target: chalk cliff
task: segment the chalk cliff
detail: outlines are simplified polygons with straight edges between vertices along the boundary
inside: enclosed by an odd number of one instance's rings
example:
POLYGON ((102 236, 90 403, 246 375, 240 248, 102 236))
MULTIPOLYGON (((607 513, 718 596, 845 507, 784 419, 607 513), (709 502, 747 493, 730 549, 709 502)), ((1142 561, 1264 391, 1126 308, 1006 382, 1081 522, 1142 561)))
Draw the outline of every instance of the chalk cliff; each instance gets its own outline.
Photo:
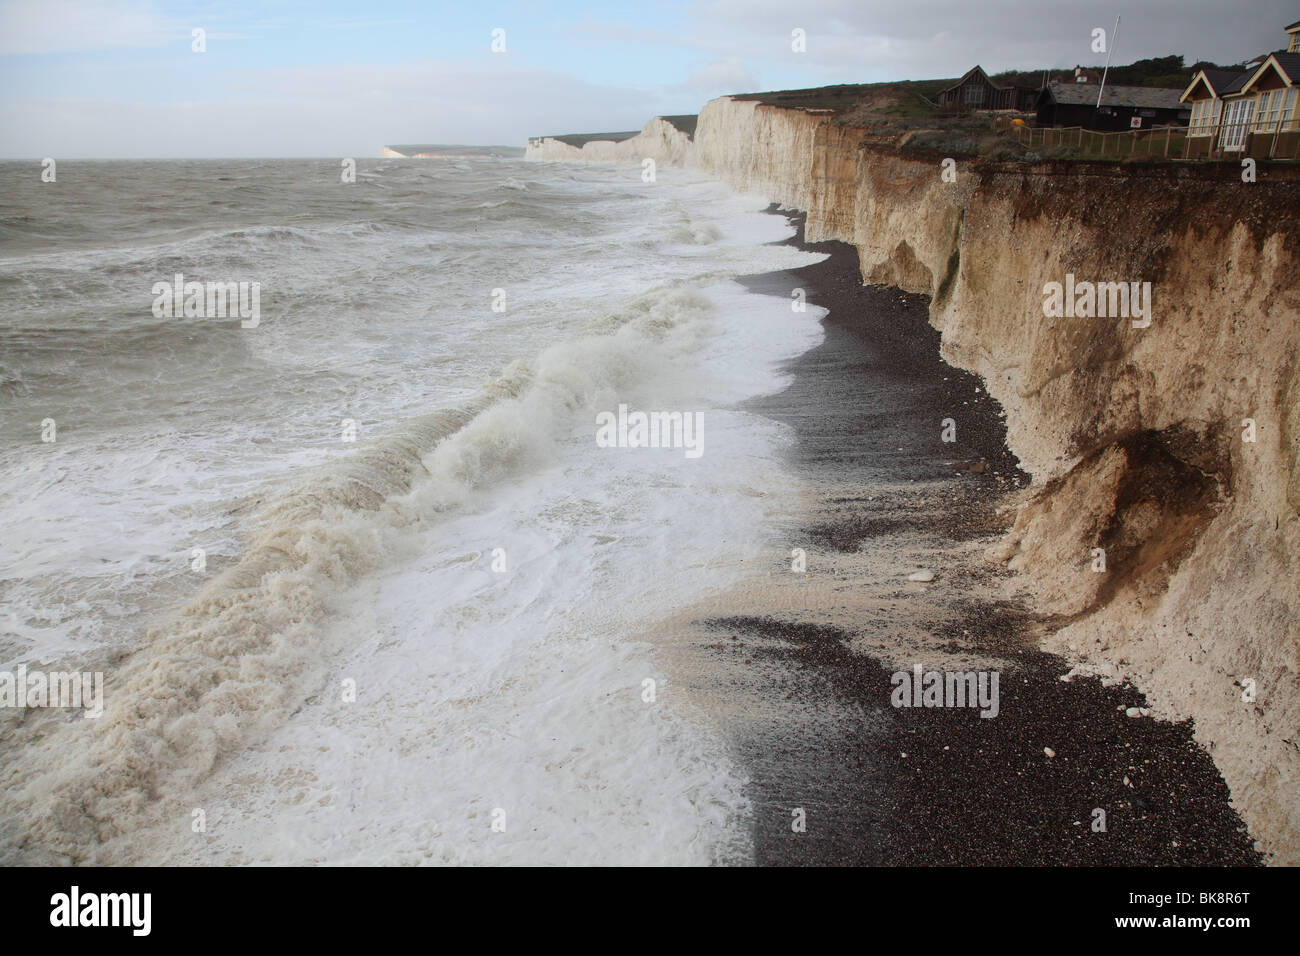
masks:
POLYGON ((1241 167, 1072 163, 1010 164, 957 161, 954 181, 944 181, 941 154, 929 155, 840 120, 830 110, 783 107, 750 98, 722 97, 700 110, 693 161, 732 186, 807 212, 807 237, 855 244, 864 280, 931 296, 930 314, 947 361, 981 375, 1007 413, 1008 443, 1034 481, 1018 501, 1014 525, 988 557, 1018 572, 1017 584, 1057 626, 1047 646, 1097 672, 1133 681, 1164 716, 1194 719, 1197 738, 1212 753, 1253 836, 1275 863, 1300 864, 1300 364, 1300 288, 1300 171, 1261 166, 1257 182, 1242 182, 1241 167), (1069 275, 1082 282, 1151 282, 1152 316, 1146 329, 1127 318, 1050 318, 1044 314, 1044 287, 1069 275))
POLYGON ((1291 170, 1261 169, 1257 182, 1243 182, 1238 165, 957 164, 955 182, 943 180, 942 158, 863 139, 868 130, 833 123, 826 114, 722 97, 702 109, 696 136, 699 167, 733 185, 808 212, 808 238, 844 240, 857 246, 863 279, 929 295, 945 359, 982 376, 1007 413, 1008 443, 1035 480, 1010 532, 989 557, 1015 569, 1035 601, 1061 625, 1048 647, 1138 684, 1161 713, 1195 719, 1197 737, 1215 758, 1252 833, 1276 863, 1300 864, 1300 368, 1295 361, 1300 344, 1300 179, 1291 170), (1140 329, 1126 318, 1049 318, 1044 315, 1044 284, 1065 281, 1068 272, 1082 281, 1152 282, 1152 324, 1140 329))
POLYGON ((610 138, 579 136, 547 136, 530 139, 525 159, 639 163, 648 158, 665 165, 695 166, 695 151, 691 133, 694 117, 654 117, 637 134, 608 134, 610 138))

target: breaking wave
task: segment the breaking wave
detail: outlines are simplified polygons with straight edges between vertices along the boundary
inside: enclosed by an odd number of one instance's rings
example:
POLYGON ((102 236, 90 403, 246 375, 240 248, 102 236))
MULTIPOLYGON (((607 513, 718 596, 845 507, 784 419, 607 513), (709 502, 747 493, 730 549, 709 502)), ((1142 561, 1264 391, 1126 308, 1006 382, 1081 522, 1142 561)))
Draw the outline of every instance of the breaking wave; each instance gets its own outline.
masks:
POLYGON ((543 350, 531 360, 515 362, 462 407, 410 418, 383 437, 255 502, 254 530, 242 559, 214 579, 106 675, 105 714, 98 720, 69 719, 58 711, 26 710, 8 742, 15 756, 5 764, 0 802, 0 861, 7 863, 101 863, 129 861, 134 853, 121 839, 147 823, 189 818, 183 798, 223 757, 263 739, 322 685, 326 647, 322 623, 331 612, 333 595, 400 553, 416 531, 427 530, 476 492, 546 463, 554 443, 593 409, 610 405, 616 393, 682 360, 708 331, 711 308, 708 298, 688 287, 647 292, 620 311, 592 320, 589 334, 543 350))

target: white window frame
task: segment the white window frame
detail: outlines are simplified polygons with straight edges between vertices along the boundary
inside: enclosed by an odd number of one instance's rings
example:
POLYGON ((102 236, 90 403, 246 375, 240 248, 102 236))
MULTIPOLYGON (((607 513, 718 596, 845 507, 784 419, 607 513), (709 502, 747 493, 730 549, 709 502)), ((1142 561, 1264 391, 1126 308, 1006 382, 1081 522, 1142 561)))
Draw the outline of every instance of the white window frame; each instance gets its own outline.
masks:
POLYGON ((1255 119, 1250 128, 1257 132, 1271 132, 1274 128, 1281 103, 1281 90, 1267 90, 1260 93, 1257 98, 1257 106, 1255 110, 1255 119))
POLYGON ((1218 107, 1222 104, 1219 99, 1213 97, 1194 101, 1189 124, 1189 136, 1207 136, 1213 134, 1218 107))
POLYGON ((1223 114, 1223 130, 1219 146, 1225 151, 1234 152, 1244 150, 1246 135, 1254 114, 1255 98, 1241 98, 1229 102, 1223 114))

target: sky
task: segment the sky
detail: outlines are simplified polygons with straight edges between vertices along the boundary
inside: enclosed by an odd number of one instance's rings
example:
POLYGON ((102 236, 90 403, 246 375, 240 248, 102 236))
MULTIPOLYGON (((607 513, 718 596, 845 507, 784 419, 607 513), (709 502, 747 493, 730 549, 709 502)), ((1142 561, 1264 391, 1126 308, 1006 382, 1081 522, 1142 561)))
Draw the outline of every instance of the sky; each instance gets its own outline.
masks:
POLYGON ((988 71, 1105 64, 1105 54, 1092 52, 1094 27, 1112 34, 1115 16, 1123 16, 1112 51, 1116 63, 1179 52, 1192 61, 1236 62, 1285 45, 1284 25, 1300 20, 1300 0, 1145 0, 1107 3, 1096 0, 705 0, 698 2, 428 2, 305 0, 229 0, 220 4, 143 0, 0 0, 0 158, 375 157, 384 144, 524 145, 531 135, 640 129, 652 115, 695 113, 709 98, 735 92, 961 75, 978 62, 988 71), (804 31, 804 51, 792 49, 795 29, 804 31), (195 30, 203 30, 203 52, 196 51, 195 30))

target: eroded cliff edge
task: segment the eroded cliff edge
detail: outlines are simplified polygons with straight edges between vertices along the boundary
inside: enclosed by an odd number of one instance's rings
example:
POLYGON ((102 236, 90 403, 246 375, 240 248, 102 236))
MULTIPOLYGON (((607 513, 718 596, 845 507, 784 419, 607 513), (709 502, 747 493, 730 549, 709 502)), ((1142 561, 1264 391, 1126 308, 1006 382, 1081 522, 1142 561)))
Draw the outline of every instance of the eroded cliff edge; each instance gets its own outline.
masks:
POLYGON ((1275 863, 1300 864, 1300 475, 1297 459, 1300 430, 1300 292, 1296 288, 1300 184, 1296 169, 1260 168, 1257 182, 1243 182, 1239 166, 957 163, 955 183, 942 180, 941 159, 835 121, 826 113, 723 97, 702 109, 695 138, 698 166, 737 187, 807 212, 808 239, 839 239, 857 246, 863 279, 928 295, 946 360, 980 375, 1007 412, 1008 444, 1035 479, 1010 532, 989 557, 1017 570, 1033 601, 1060 624, 1048 647, 1135 682, 1164 715, 1194 718, 1197 737, 1213 756, 1257 842, 1275 863), (1152 283, 1152 319, 1145 329, 1124 318, 1047 318, 1043 309, 1045 282, 1065 282, 1068 273, 1082 281, 1152 283), (1098 548, 1105 550, 1106 571, 1095 571, 1098 548))

